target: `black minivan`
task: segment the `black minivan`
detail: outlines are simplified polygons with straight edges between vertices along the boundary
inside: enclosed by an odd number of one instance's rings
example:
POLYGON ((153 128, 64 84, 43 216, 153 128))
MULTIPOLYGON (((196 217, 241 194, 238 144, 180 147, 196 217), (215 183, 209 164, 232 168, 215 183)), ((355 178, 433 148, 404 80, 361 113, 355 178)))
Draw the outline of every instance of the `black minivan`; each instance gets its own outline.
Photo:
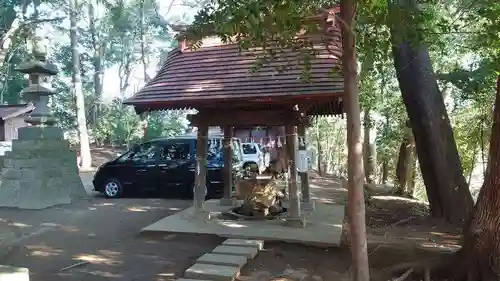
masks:
MULTIPOLYGON (((94 190, 102 193, 109 198, 118 198, 130 193, 152 191, 159 192, 169 197, 182 198, 192 198, 196 167, 196 137, 188 136, 158 139, 145 142, 124 153, 116 159, 100 166, 94 176, 93 182, 94 190)), ((224 157, 221 137, 214 137, 208 140, 207 159, 207 199, 223 197, 223 175, 224 157)), ((242 168, 242 158, 241 145, 239 139, 233 139, 232 143, 233 151, 233 172, 235 173, 242 168)))

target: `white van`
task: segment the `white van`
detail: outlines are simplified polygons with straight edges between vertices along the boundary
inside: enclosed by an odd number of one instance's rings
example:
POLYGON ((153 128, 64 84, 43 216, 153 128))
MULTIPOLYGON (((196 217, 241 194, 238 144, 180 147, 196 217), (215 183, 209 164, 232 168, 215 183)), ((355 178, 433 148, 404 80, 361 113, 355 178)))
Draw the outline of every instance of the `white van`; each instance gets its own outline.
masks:
POLYGON ((254 166, 256 170, 257 169, 262 165, 263 158, 263 154, 259 143, 242 143, 241 145, 242 149, 243 163, 243 168, 246 169, 252 166, 254 166))

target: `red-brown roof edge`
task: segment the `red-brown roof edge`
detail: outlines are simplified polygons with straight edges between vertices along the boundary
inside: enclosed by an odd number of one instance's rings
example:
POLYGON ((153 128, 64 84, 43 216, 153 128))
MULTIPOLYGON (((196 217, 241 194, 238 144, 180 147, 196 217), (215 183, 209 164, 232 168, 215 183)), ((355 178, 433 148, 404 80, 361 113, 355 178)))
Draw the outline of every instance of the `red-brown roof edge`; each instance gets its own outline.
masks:
POLYGON ((34 108, 33 104, 29 103, 27 104, 20 104, 4 105, 0 105, 0 118, 3 120, 7 120, 21 115, 29 112, 33 110, 34 108), (19 109, 15 110, 13 110, 17 108, 19 109))

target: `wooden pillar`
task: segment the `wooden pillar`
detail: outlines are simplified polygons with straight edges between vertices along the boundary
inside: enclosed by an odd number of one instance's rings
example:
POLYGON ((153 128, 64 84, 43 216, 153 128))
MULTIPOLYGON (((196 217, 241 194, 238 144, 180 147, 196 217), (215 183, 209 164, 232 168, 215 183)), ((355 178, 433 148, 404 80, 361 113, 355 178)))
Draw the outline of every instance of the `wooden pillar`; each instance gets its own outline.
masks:
MULTIPOLYGON (((303 208, 305 210, 312 210, 314 209, 314 205, 312 200, 311 199, 311 194, 308 175, 308 174, 307 170, 306 172, 299 172, 299 174, 301 181, 301 188, 303 208)), ((297 129, 299 140, 299 145, 298 143, 299 150, 307 152, 305 133, 306 129, 304 125, 299 125, 298 127, 297 125, 297 129)))
POLYGON ((194 198, 193 203, 195 214, 204 212, 204 206, 205 198, 207 191, 206 183, 207 163, 207 157, 208 135, 208 124, 199 124, 197 134, 196 152, 197 168, 196 166, 195 184, 193 192, 194 194, 194 198))
POLYGON ((286 220, 288 224, 295 226, 304 227, 304 222, 301 217, 300 201, 299 196, 299 191, 297 183, 297 170, 295 158, 296 158, 296 132, 294 124, 287 124, 285 127, 286 143, 286 147, 288 162, 288 180, 289 202, 289 207, 286 220))
POLYGON ((220 201, 221 206, 222 205, 230 206, 234 205, 234 201, 232 196, 233 182, 232 170, 233 164, 232 138, 234 131, 233 127, 227 125, 224 129, 224 161, 223 174, 224 190, 223 197, 220 201))

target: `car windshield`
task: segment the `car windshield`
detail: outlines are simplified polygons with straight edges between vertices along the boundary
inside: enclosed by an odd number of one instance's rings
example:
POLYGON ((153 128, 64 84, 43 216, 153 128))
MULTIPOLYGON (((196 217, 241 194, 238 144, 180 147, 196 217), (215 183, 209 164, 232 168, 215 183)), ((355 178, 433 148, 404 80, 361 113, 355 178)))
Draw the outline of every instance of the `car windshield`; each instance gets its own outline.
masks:
POLYGON ((118 156, 115 160, 115 161, 119 162, 123 162, 127 161, 134 152, 134 149, 131 149, 126 152, 118 156))
POLYGON ((257 150, 255 144, 243 143, 242 146, 243 154, 257 154, 257 150))

